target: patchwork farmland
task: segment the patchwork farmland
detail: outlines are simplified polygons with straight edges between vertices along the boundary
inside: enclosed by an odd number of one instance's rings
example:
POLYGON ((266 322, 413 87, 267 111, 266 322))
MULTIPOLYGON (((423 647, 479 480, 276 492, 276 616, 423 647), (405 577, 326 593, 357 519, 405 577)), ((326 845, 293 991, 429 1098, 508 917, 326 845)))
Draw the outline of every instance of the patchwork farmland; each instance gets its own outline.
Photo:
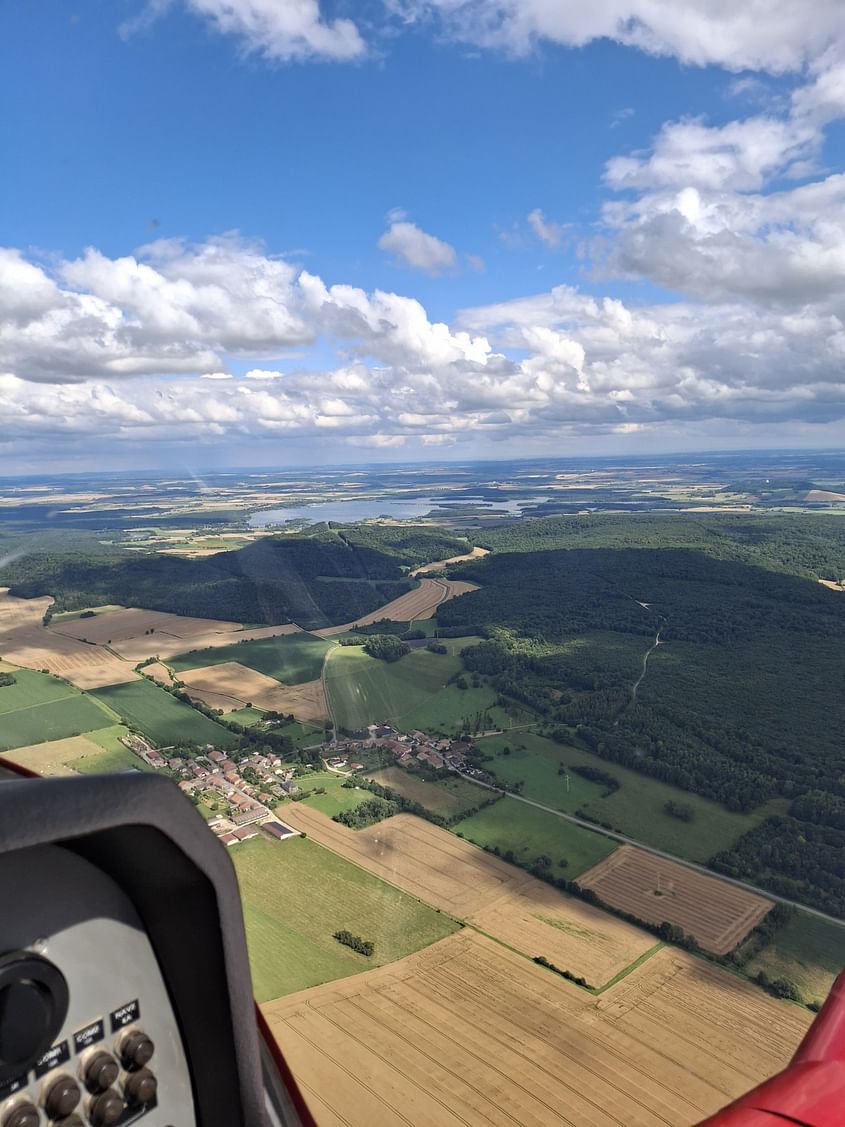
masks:
POLYGON ((490 1124, 529 1127, 690 1127, 786 1064, 810 1022, 811 1016, 679 951, 665 947, 596 999, 468 928, 398 963, 268 1003, 262 1009, 320 1124, 359 1127, 399 1122, 409 1127, 479 1127, 490 1124))
POLYGON ((586 979, 591 984, 600 987, 654 946, 653 936, 561 892, 434 825, 410 815, 400 815, 356 832, 301 803, 285 807, 284 820, 292 827, 394 885, 490 935, 531 958, 541 955, 552 963, 586 979))
POLYGON ((694 937, 702 947, 716 954, 727 954, 759 923, 774 904, 770 900, 629 845, 624 845, 578 879, 580 884, 595 891, 604 902, 650 923, 658 924, 664 921, 681 927, 685 933, 694 937))

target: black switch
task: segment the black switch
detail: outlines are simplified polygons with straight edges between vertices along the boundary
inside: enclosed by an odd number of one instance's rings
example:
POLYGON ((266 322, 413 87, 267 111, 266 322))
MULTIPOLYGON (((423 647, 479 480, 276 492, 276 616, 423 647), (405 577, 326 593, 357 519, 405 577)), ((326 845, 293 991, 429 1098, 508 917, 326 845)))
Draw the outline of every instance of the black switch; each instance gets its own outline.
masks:
POLYGON ((30 980, 24 980, 10 983, 0 989, 0 1060, 14 1068, 21 1069, 41 1053, 51 1016, 51 1005, 49 997, 39 984, 30 980))
POLYGON ((42 957, 28 952, 19 951, 0 956, 0 1085, 28 1070, 51 1046, 65 1019, 68 1005, 68 988, 64 977, 57 967, 42 957))

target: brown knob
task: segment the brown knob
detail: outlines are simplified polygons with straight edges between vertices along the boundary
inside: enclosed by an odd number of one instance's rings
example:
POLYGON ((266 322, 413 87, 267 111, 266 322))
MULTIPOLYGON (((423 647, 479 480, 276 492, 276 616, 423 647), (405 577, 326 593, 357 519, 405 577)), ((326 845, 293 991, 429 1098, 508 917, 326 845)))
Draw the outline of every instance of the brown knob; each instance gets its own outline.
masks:
POLYGON ((63 1119, 71 1114, 77 1106, 81 1098, 81 1090, 75 1079, 71 1075, 61 1074, 51 1081, 46 1089, 44 1097, 44 1106, 48 1116, 52 1120, 63 1119))
POLYGON ((83 1073, 86 1086, 92 1093, 104 1092, 116 1082, 120 1071, 118 1063, 110 1053, 100 1050, 91 1055, 85 1063, 83 1073))
POLYGON ((38 1127, 41 1122, 40 1114, 37 1109, 33 1104, 26 1102, 15 1107, 6 1115, 2 1118, 2 1127, 38 1127))
POLYGON ((124 1101, 116 1091, 110 1089, 93 1099, 89 1111, 90 1120, 94 1127, 111 1127, 119 1121, 123 1114, 126 1106, 124 1101))
POLYGON ((119 1050, 121 1061, 125 1069, 130 1071, 141 1068, 148 1063, 154 1053, 154 1044, 148 1036, 139 1030, 131 1030, 126 1033, 120 1041, 119 1050))
POLYGON ((128 1102, 132 1104, 146 1104, 152 1101, 157 1093, 157 1079, 149 1069, 143 1068, 129 1075, 124 1082, 124 1094, 128 1102))

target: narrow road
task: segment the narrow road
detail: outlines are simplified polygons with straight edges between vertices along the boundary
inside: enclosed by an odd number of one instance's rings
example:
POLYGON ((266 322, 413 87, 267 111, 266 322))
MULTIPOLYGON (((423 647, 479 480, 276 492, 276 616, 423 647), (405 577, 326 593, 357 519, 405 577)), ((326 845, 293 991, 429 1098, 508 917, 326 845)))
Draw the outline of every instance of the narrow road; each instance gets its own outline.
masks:
POLYGON ((326 680, 326 671, 329 659, 334 647, 330 647, 325 653, 321 669, 321 684, 332 729, 332 741, 336 743, 337 737, 337 726, 328 691, 326 680))
POLYGON ((642 661, 642 671, 639 677, 633 685, 631 692, 631 705, 636 705, 637 694, 639 687, 646 675, 649 658, 660 643, 661 626, 657 631, 654 641, 650 648, 646 652, 642 661))
POLYGON ((481 781, 471 776, 458 772, 466 780, 491 791, 502 794, 556 816, 564 820, 621 843, 632 845, 645 852, 680 865, 712 878, 800 910, 815 917, 845 928, 845 921, 757 886, 716 872, 700 864, 680 858, 668 852, 644 844, 637 840, 615 831, 608 830, 584 819, 571 815, 504 789, 481 781))

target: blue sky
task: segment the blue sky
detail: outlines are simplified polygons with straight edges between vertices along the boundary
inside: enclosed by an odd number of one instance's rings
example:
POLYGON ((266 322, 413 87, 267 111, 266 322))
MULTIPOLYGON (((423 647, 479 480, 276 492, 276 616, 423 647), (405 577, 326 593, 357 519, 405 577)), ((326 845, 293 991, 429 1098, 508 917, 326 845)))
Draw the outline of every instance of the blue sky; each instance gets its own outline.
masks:
POLYGON ((590 10, 558 0, 424 0, 296 6, 284 0, 174 0, 170 3, 48 0, 5 7, 0 15, 0 156, 0 319, 0 404, 9 423, 0 450, 22 467, 85 468, 93 433, 114 466, 180 462, 198 443, 229 464, 408 457, 761 446, 830 446, 841 440, 845 229, 835 216, 845 197, 841 176, 845 84, 835 5, 813 0, 799 21, 787 0, 753 0, 744 19, 699 0, 597 0, 590 10))

